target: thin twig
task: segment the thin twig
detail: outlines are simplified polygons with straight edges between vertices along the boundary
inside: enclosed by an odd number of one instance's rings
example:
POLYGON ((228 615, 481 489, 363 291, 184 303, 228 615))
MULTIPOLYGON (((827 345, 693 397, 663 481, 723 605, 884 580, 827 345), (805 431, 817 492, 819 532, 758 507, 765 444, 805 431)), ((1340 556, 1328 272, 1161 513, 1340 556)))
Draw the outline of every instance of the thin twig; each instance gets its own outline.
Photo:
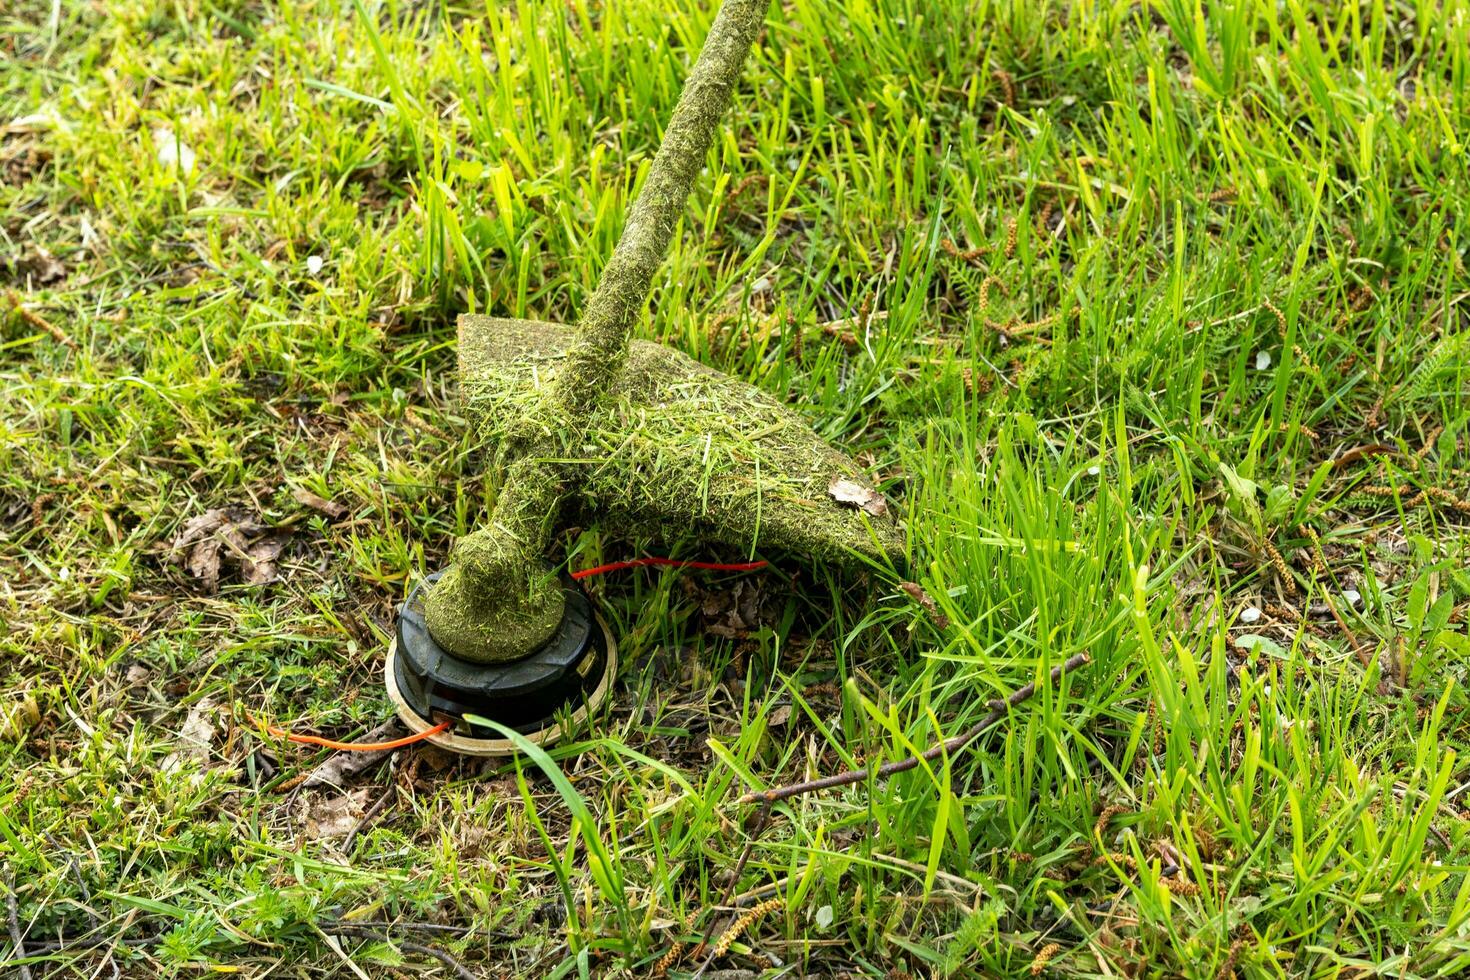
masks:
MULTIPOLYGON (((804 793, 865 781, 869 778, 868 768, 861 768, 806 782, 747 794, 737 802, 744 804, 759 802, 761 806, 752 834, 741 854, 721 905, 727 904, 761 832, 767 827, 773 803, 804 793)), ((960 735, 933 746, 922 754, 880 766, 876 772, 878 779, 914 768, 922 761, 931 761, 945 754, 960 751, 1004 717, 1008 711, 1033 697, 1037 689, 1034 681, 1017 690, 1004 700, 991 701, 991 712, 978 723, 960 735)), ((1066 672, 1078 669, 1090 663, 1091 657, 1086 652, 1076 654, 1050 672, 1051 683, 1056 684, 1066 672)), ((717 957, 718 949, 710 949, 694 975, 695 980, 701 977, 717 957)), ((699 948, 708 948, 713 932, 713 919, 699 948)))
MULTIPOLYGON (((337 919, 319 920, 317 926, 328 934, 355 933, 364 935, 380 941, 390 941, 387 935, 392 930, 462 936, 472 931, 470 927, 405 920, 394 922, 379 920, 352 921, 337 919)), ((60 952, 81 952, 100 948, 104 946, 142 947, 161 942, 161 935, 129 936, 97 936, 94 929, 85 933, 48 941, 29 940, 26 944, 27 954, 31 956, 60 952)), ((480 935, 509 941, 518 938, 514 933, 498 930, 478 930, 480 935)))
POLYGON ((343 842, 342 853, 350 855, 355 841, 361 832, 366 829, 383 809, 390 799, 396 797, 397 791, 397 783, 390 779, 388 787, 368 809, 350 831, 343 842))
MULTIPOLYGON (((319 922, 322 929, 327 932, 358 930, 378 932, 383 930, 400 929, 417 932, 438 933, 460 936, 470 933, 471 927, 404 920, 395 922, 383 920, 344 920, 338 919, 319 922)), ((482 932, 482 934, 503 938, 516 938, 515 934, 499 931, 482 932)))
MULTIPOLYGON (((770 818, 770 810, 776 802, 806 793, 864 782, 869 776, 868 768, 857 768, 830 776, 756 793, 747 793, 739 799, 739 804, 761 804, 754 829, 735 865, 734 873, 720 905, 727 905, 756 843, 770 818)), ((915 768, 922 761, 932 761, 951 752, 957 752, 976 739, 1014 708, 1036 695, 1036 685, 1034 681, 1004 699, 991 702, 991 712, 964 733, 895 763, 886 763, 878 766, 878 780, 915 768)), ((699 948, 709 950, 694 975, 694 980, 699 980, 723 951, 717 945, 710 949, 710 940, 714 933, 714 920, 710 920, 710 925, 699 948)), ((1057 683, 1066 671, 1077 670, 1093 661, 1084 651, 1051 668, 1051 683, 1057 683)))
POLYGON ((27 946, 27 956, 34 956, 62 952, 83 952, 107 946, 138 947, 146 946, 160 941, 159 936, 124 937, 100 936, 98 937, 83 937, 44 941, 28 941, 27 946))
POLYGON ((329 925, 323 924, 323 932, 347 932, 394 944, 406 951, 433 958, 443 964, 463 980, 477 980, 476 976, 449 953, 439 948, 406 940, 391 938, 386 930, 367 926, 359 923, 350 923, 338 921, 329 925))
POLYGON ((1355 654, 1364 668, 1368 670, 1371 666, 1371 657, 1365 653, 1353 631, 1349 628, 1344 619, 1337 609, 1328 590, 1324 590, 1323 597, 1326 607, 1337 624, 1352 646, 1355 654))
POLYGON ((479 980, 476 976, 455 958, 444 950, 434 947, 404 940, 397 940, 396 944, 401 948, 406 951, 431 957, 439 961, 455 973, 462 980, 479 980))
MULTIPOLYGON (((724 895, 718 907, 723 907, 729 904, 745 867, 756 843, 768 825, 774 800, 763 800, 750 836, 738 859, 730 878, 724 895)), ((712 950, 703 961, 693 976, 693 980, 699 980, 717 957, 712 950)), ((714 926, 716 921, 713 917, 697 949, 710 949, 710 942, 714 937, 714 926)))
MULTIPOLYGON (((11 872, 7 877, 6 900, 9 932, 12 943, 15 960, 25 960, 27 954, 24 936, 20 927, 15 889, 15 876, 11 872)), ((19 980, 32 980, 32 974, 28 965, 22 962, 19 966, 19 980)))
POLYGON ((771 897, 790 884, 790 876, 788 875, 735 896, 724 903, 733 908, 745 908, 771 897))
MULTIPOLYGON (((1007 699, 990 702, 992 709, 981 721, 960 735, 934 745, 922 753, 878 766, 875 775, 881 779, 915 768, 923 761, 932 761, 944 755, 960 751, 976 738, 1005 717, 1008 711, 1033 697, 1037 689, 1034 681, 1015 691, 1007 699)), ((761 801, 770 804, 802 794, 863 782, 870 778, 870 770, 864 767, 809 781, 746 794, 737 802, 745 804, 761 801)), ((1065 673, 1081 668, 1092 661, 1086 652, 1076 654, 1050 672, 1051 683, 1056 684, 1065 673)))
POLYGON ((73 350, 78 349, 78 344, 61 329, 25 305, 18 293, 14 290, 7 290, 7 297, 14 311, 28 324, 47 333, 58 342, 73 350))
MULTIPOLYGON (((80 868, 75 854, 67 854, 67 860, 68 866, 82 899, 80 907, 87 916, 93 930, 99 929, 102 925, 95 911, 91 906, 93 899, 80 868)), ((66 849, 51 833, 46 833, 46 840, 59 852, 66 853, 66 849)))

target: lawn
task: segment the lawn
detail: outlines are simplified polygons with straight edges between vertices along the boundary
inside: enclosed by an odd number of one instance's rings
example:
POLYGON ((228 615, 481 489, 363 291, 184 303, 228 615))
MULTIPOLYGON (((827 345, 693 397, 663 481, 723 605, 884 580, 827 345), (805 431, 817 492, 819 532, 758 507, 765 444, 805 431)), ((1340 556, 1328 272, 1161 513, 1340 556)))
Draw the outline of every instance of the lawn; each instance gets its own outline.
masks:
MULTIPOLYGON (((588 581, 623 658, 610 711, 546 758, 484 763, 415 745, 384 760, 292 745, 264 726, 360 740, 392 715, 380 677, 396 604, 484 514, 496 491, 456 398, 454 316, 467 311, 573 323, 595 283, 713 13, 713 0, 525 0, 488 3, 10 0, 0 8, 0 845, 5 977, 679 976, 1425 977, 1470 971, 1470 861, 1466 611, 1470 611, 1470 6, 1463 1, 784 0, 772 7, 638 331, 781 397, 876 479, 906 524, 908 565, 854 576, 786 554, 752 574, 637 568, 588 581), (963 731, 1028 682, 1039 690, 972 745, 895 776, 785 799, 764 819, 742 794, 908 755, 963 731), (204 525, 234 543, 210 551, 178 543, 204 525), (1081 652, 1091 661, 1054 684, 1050 670, 1081 652)), ((555 557, 577 568, 645 554, 740 561, 654 526, 619 536, 592 520, 557 537, 555 557)))

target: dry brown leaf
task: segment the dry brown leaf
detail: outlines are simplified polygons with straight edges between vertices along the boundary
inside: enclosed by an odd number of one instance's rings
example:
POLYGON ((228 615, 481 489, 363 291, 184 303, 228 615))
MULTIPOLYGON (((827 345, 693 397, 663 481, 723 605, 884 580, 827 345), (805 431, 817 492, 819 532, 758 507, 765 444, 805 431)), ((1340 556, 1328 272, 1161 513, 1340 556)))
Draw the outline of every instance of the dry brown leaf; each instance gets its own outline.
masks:
POLYGON ((305 820, 306 836, 310 839, 320 839, 346 836, 359 823, 364 813, 369 789, 364 787, 345 795, 325 794, 310 805, 305 820))
POLYGON ((173 555, 189 576, 198 580, 207 593, 216 592, 225 569, 233 567, 239 570, 242 581, 254 585, 264 584, 276 579, 275 561, 288 540, 288 532, 278 532, 235 511, 227 509, 213 509, 186 522, 172 544, 173 555))
POLYGON ((840 476, 833 479, 829 486, 829 493, 833 499, 839 503, 855 507, 874 517, 881 517, 886 515, 888 508, 885 498, 876 491, 853 480, 840 476))
POLYGON ((416 760, 435 773, 442 773, 454 766, 462 757, 431 743, 425 742, 420 745, 415 754, 416 760))
POLYGON ((67 275, 66 266, 45 248, 37 246, 22 259, 20 264, 22 272, 28 275, 33 282, 40 285, 48 285, 65 279, 67 275))
POLYGON ((899 583, 901 588, 920 604, 929 615, 936 628, 943 630, 948 628, 950 624, 948 617, 939 609, 934 599, 917 583, 907 581, 899 583))
POLYGON ((176 771, 186 763, 192 761, 203 764, 208 762, 212 749, 212 744, 217 733, 216 718, 218 712, 216 703, 210 698, 206 697, 198 701, 189 712, 178 734, 177 747, 160 765, 164 772, 176 771))
POLYGON ((268 584, 278 576, 275 561, 284 547, 286 540, 285 535, 274 535, 255 542, 246 549, 245 556, 240 560, 241 576, 245 584, 256 585, 268 584))
POLYGON ((761 626, 761 605, 763 597, 760 587, 754 579, 738 579, 728 589, 712 590, 704 594, 701 606, 707 631, 714 635, 731 639, 739 639, 747 637, 761 626))
POLYGON ((299 503, 324 515, 334 521, 340 520, 347 515, 348 509, 345 505, 322 497, 308 490, 299 487, 293 489, 292 496, 299 503))
POLYGON ((218 548, 201 545, 191 550, 185 564, 186 571, 193 577, 199 579, 207 592, 212 593, 217 591, 221 565, 218 548))
MULTIPOLYGON (((364 772, 380 763, 396 750, 389 749, 368 751, 336 752, 330 756, 306 778, 303 785, 308 788, 319 786, 341 787, 351 778, 364 772)), ((364 743, 393 740, 408 734, 407 728, 394 716, 355 740, 364 743)))
POLYGON ((186 572, 192 577, 198 579, 206 590, 211 593, 217 590, 220 576, 223 541, 215 536, 231 522, 227 511, 216 509, 190 519, 184 526, 174 540, 173 547, 175 554, 181 561, 186 572))

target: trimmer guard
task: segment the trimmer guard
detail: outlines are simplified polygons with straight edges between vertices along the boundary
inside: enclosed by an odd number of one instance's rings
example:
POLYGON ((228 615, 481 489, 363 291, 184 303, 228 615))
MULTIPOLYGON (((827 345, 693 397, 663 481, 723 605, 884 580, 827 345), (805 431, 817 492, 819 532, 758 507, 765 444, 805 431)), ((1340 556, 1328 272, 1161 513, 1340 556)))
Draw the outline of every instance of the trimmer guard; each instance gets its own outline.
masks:
MULTIPOLYGON (((901 526, 857 463, 830 446, 797 414, 766 393, 654 342, 634 341, 614 391, 608 392, 582 431, 564 434, 571 470, 566 493, 572 510, 626 530, 670 529, 739 550, 778 550, 851 566, 867 561, 901 564, 904 544, 901 526)), ((496 445, 519 416, 537 412, 574 335, 572 327, 546 322, 462 314, 458 322, 460 379, 471 426, 490 446, 496 445)))

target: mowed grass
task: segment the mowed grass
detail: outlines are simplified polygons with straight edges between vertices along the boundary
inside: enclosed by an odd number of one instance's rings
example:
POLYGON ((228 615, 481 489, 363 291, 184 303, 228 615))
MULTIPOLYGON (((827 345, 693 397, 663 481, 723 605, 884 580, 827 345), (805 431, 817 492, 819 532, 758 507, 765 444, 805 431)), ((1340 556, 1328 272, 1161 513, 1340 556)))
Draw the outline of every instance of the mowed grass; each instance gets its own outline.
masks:
MULTIPOLYGON (((629 571, 593 585, 624 659, 611 712, 545 761, 486 765, 413 748, 327 788, 294 785, 330 755, 265 736, 264 721, 351 740, 390 716, 379 675, 395 606, 494 499, 455 402, 453 316, 466 310, 573 322, 595 283, 715 6, 705 0, 525 0, 512 4, 10 1, 0 14, 0 815, 7 910, 35 976, 455 976, 678 976, 696 973, 737 914, 757 907, 704 976, 1400 977, 1461 975, 1470 965, 1466 661, 1470 252, 1470 9, 1464 2, 790 0, 774 6, 639 331, 786 398, 823 434, 864 461, 905 516, 910 566, 854 583, 785 555, 763 575, 629 571), (1031 680, 1043 690, 971 750, 884 781, 790 799, 759 827, 741 793, 912 753, 975 722, 995 699, 1031 680), (272 531, 282 548, 274 583, 244 585, 230 555, 214 595, 171 552, 185 521, 219 507, 272 531), (1047 670, 1084 650, 1092 664, 1053 687, 1047 670), (307 505, 303 490, 343 506, 339 518, 307 505), (898 584, 917 581, 942 618, 898 584)), ((672 528, 618 541, 587 525, 558 542, 578 565, 642 554, 706 555, 672 528)), ((5 976, 21 974, 7 923, 5 976)))

